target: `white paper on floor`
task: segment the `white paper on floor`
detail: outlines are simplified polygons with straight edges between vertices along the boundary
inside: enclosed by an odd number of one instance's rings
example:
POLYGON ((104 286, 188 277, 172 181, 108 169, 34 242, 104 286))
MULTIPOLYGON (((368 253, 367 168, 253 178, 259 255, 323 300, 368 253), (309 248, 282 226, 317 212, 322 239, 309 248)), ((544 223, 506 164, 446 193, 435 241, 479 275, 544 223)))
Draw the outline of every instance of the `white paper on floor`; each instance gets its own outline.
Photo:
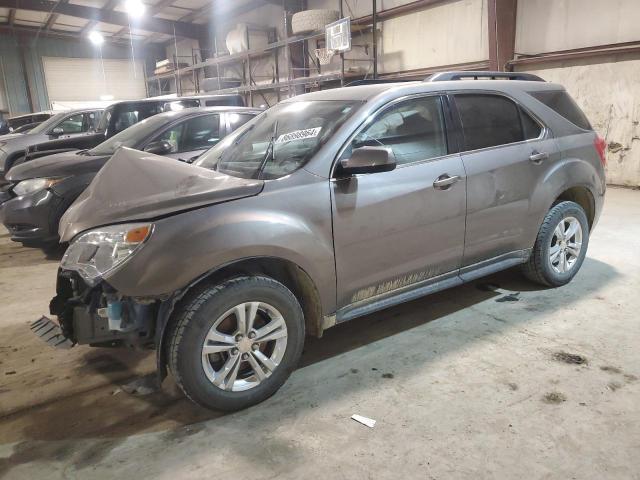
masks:
POLYGON ((355 414, 351 416, 351 420, 352 419, 370 428, 374 427, 377 421, 360 415, 355 414))

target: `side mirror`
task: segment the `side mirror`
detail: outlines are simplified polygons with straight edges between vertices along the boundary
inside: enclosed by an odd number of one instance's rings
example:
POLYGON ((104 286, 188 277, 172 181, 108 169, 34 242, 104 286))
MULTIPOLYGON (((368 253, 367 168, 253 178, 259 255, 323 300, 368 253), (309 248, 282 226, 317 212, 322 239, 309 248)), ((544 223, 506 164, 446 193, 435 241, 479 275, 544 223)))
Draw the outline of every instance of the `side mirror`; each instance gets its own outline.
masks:
POLYGON ((51 134, 54 135, 58 136, 64 133, 64 129, 61 127, 56 127, 52 129, 51 134))
POLYGON ((172 152, 172 145, 166 141, 155 141, 157 142, 152 142, 145 147, 144 150, 146 152, 158 155, 164 155, 172 152))
POLYGON ((353 150, 350 158, 342 160, 340 164, 340 174, 345 175, 364 174, 371 173, 386 172, 394 170, 396 166, 396 161, 394 153, 390 148, 375 146, 365 146, 353 150))

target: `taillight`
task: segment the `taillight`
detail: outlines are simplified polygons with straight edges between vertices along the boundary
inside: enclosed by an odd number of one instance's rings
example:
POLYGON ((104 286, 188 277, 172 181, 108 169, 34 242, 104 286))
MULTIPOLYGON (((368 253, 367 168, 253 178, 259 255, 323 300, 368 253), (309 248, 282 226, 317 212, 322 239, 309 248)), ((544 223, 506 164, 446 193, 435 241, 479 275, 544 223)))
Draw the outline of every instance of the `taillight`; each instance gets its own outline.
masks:
POLYGON ((606 167, 606 154, 605 156, 606 148, 606 144, 605 140, 601 136, 597 135, 594 141, 594 146, 597 151, 600 158, 601 163, 603 167, 606 167))

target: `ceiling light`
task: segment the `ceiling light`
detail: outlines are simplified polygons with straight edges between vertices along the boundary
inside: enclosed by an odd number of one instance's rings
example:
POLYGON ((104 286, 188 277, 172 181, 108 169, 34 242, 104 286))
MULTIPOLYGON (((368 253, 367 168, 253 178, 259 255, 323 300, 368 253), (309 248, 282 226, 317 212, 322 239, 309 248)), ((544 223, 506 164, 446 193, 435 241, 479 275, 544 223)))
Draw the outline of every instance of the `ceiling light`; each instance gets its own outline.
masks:
POLYGON ((100 98, 101 101, 110 101, 114 99, 114 97, 113 95, 105 94, 106 95, 101 95, 100 98))
POLYGON ((141 17, 144 13, 146 8, 144 4, 143 4, 141 0, 125 0, 125 9, 129 16, 133 18, 137 18, 141 17))
POLYGON ((104 38, 100 32, 94 30, 89 33, 88 37, 92 44, 99 46, 103 44, 104 42, 104 38))

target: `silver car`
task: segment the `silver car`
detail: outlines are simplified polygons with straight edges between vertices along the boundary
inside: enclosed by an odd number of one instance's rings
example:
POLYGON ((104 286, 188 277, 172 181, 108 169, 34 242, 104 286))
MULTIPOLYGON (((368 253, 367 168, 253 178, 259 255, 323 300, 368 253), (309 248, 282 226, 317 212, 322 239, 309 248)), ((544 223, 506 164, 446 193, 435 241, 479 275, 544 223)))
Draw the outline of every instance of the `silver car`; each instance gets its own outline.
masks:
POLYGON ((5 175, 11 167, 21 163, 24 158, 26 148, 30 146, 56 139, 70 138, 89 134, 97 128, 103 109, 93 109, 84 109, 72 110, 56 114, 34 128, 25 133, 20 133, 5 135, 0 138, 0 186, 5 182, 5 175))
POLYGON ((186 396, 209 408, 231 410, 246 407, 268 398, 284 383, 300 359, 306 335, 318 336, 334 325, 517 265, 529 278, 546 286, 564 286, 579 271, 605 198, 604 143, 563 87, 529 75, 476 72, 476 77, 504 77, 508 80, 456 80, 464 75, 455 72, 437 76, 426 82, 368 85, 315 92, 288 99, 256 117, 205 154, 193 166, 123 148, 107 164, 61 220, 60 237, 71 244, 63 257, 51 309, 59 324, 44 317, 34 324, 34 330, 53 344, 139 345, 156 347, 160 379, 169 368, 186 396))

